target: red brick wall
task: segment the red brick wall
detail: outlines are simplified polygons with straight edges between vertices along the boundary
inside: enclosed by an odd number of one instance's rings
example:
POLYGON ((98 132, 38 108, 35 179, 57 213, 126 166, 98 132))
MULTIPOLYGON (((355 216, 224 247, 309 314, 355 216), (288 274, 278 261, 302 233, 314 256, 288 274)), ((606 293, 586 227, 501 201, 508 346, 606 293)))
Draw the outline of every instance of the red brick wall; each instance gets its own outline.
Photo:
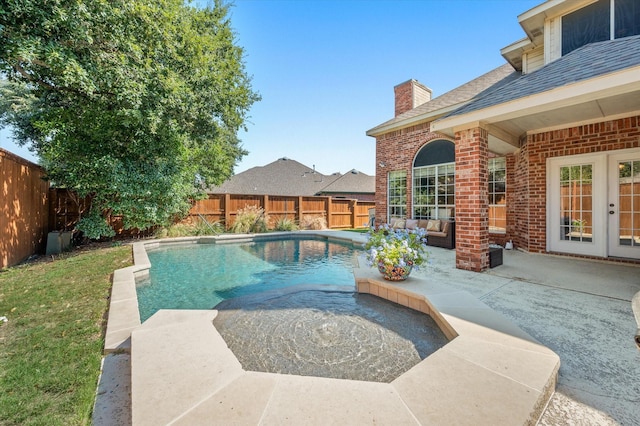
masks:
MULTIPOLYGON (((515 247, 532 252, 545 252, 546 246, 546 158, 610 151, 640 147, 640 115, 625 118, 523 136, 521 140, 521 149, 515 153, 507 156, 507 234, 488 234, 487 175, 487 133, 481 129, 474 129, 456 134, 456 208, 457 266, 464 269, 481 270, 488 266, 488 240, 502 244, 512 239, 515 247)), ((424 123, 378 136, 376 140, 376 221, 378 225, 387 222, 387 174, 391 171, 404 170, 407 175, 407 214, 412 215, 412 183, 411 174, 413 161, 418 151, 428 142, 435 139, 451 139, 443 135, 430 132, 430 123, 424 123)))
POLYGON ((602 152, 640 147, 640 115, 625 118, 528 135, 516 163, 517 194, 516 199, 517 216, 516 241, 518 246, 532 252, 544 252, 546 248, 546 162, 547 158, 602 152))
POLYGON ((512 235, 514 247, 529 250, 528 244, 529 238, 529 224, 528 220, 529 210, 529 188, 528 147, 524 142, 520 151, 514 154, 514 163, 513 176, 514 180, 513 189, 514 195, 513 204, 508 207, 508 214, 513 216, 515 221, 514 226, 514 230, 512 235))
POLYGON ((461 269, 479 271, 487 269, 489 265, 488 202, 488 132, 482 127, 456 132, 455 143, 456 171, 455 176, 456 232, 456 267, 461 269))
POLYGON ((395 117, 405 112, 410 110, 414 108, 413 101, 413 81, 410 80, 406 82, 398 85, 394 87, 395 107, 395 117))
POLYGON ((376 137, 376 225, 387 223, 387 176, 389 172, 404 170, 407 175, 407 215, 412 216, 412 201, 411 197, 412 191, 412 168, 414 159, 420 149, 428 142, 435 139, 452 139, 439 133, 430 132, 430 123, 423 123, 376 137), (384 164, 383 168, 380 163, 384 164))
POLYGON ((432 93, 430 89, 415 80, 409 80, 394 87, 395 105, 395 117, 414 108, 430 100, 432 93))

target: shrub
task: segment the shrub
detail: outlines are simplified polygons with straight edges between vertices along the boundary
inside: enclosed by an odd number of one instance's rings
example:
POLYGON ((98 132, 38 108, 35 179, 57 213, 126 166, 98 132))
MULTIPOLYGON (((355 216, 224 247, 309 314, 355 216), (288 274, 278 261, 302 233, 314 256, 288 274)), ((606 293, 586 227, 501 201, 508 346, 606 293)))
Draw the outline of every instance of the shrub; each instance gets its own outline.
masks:
POLYGON ((322 216, 304 216, 300 225, 302 229, 315 230, 321 230, 327 228, 327 224, 326 219, 322 216))
POLYGON ((194 225, 195 231, 195 235, 216 235, 220 234, 224 232, 224 227, 220 221, 213 222, 209 222, 202 218, 194 225))
POLYGON ((278 231, 294 231, 298 229, 298 227, 295 222, 295 221, 286 217, 278 217, 276 221, 275 222, 274 229, 278 231))
POLYGON ((213 235, 217 235, 223 232, 224 228, 220 222, 209 223, 199 219, 196 223, 179 223, 166 227, 161 228, 156 231, 155 235, 157 238, 190 236, 213 235))
POLYGON ((254 205, 252 205, 238 210, 235 221, 231 228, 231 232, 238 233, 266 232, 267 228, 266 221, 264 215, 264 209, 254 205))
POLYGON ((85 237, 91 239, 98 239, 102 236, 107 237, 111 237, 115 236, 115 232, 104 217, 99 213, 93 211, 81 218, 76 226, 77 229, 82 232, 85 237))

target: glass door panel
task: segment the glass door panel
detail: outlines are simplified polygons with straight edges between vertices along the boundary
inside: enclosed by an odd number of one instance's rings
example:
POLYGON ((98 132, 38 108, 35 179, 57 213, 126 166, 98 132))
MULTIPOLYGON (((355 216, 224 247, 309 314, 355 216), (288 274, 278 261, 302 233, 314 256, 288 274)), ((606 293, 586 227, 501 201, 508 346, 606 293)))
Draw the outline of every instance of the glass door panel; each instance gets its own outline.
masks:
POLYGON ((640 151, 636 150, 627 153, 612 155, 609 160, 610 202, 608 207, 609 219, 609 252, 611 256, 640 259, 640 151))
POLYGON ((561 229, 560 239, 576 242, 586 242, 590 243, 594 241, 593 233, 592 188, 593 164, 583 164, 581 165, 564 166, 560 168, 560 204, 559 209, 561 229))
POLYGON ((618 234, 619 244, 625 246, 631 246, 640 249, 640 160, 638 161, 626 161, 618 163, 618 181, 619 197, 618 201, 619 211, 619 225, 618 234))

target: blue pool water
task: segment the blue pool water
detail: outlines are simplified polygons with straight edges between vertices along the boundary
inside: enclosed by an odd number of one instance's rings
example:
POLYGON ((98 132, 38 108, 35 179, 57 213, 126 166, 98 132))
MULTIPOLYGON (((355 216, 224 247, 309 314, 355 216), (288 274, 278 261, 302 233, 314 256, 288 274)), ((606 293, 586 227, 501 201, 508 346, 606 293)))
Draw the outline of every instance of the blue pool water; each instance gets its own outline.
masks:
POLYGON ((241 296, 302 284, 354 285, 352 269, 356 263, 357 251, 353 245, 319 239, 280 239, 240 244, 197 244, 181 247, 172 247, 147 250, 151 266, 149 278, 137 281, 137 292, 141 321, 145 321, 159 309, 211 309, 221 301, 241 296))

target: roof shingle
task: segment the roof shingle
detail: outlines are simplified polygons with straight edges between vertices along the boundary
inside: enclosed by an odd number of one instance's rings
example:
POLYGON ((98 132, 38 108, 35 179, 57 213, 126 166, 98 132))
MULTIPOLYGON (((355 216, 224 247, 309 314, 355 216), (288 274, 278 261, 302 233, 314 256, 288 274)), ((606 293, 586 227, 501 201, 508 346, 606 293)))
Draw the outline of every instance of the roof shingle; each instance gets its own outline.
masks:
POLYGON ((372 194, 375 193, 375 176, 371 176, 354 169, 349 172, 341 176, 325 187, 321 189, 321 193, 331 194, 344 193, 368 193, 372 194))
POLYGON ((374 134, 380 129, 407 121, 420 116, 427 116, 431 113, 436 113, 445 108, 462 104, 471 100, 479 95, 503 86, 518 78, 521 74, 513 69, 510 64, 505 64, 497 68, 419 106, 395 117, 369 130, 366 134, 374 134))
POLYGON ((476 97, 473 101, 451 112, 447 117, 457 116, 547 91, 570 84, 586 80, 635 66, 640 65, 640 36, 632 36, 624 38, 589 44, 581 47, 529 74, 524 75, 508 84, 476 97))
POLYGON ((219 186, 209 188, 208 193, 259 194, 290 196, 313 196, 319 193, 375 193, 375 178, 354 170, 344 175, 337 173, 325 175, 294 160, 284 157, 264 166, 254 167, 234 176, 219 186))

